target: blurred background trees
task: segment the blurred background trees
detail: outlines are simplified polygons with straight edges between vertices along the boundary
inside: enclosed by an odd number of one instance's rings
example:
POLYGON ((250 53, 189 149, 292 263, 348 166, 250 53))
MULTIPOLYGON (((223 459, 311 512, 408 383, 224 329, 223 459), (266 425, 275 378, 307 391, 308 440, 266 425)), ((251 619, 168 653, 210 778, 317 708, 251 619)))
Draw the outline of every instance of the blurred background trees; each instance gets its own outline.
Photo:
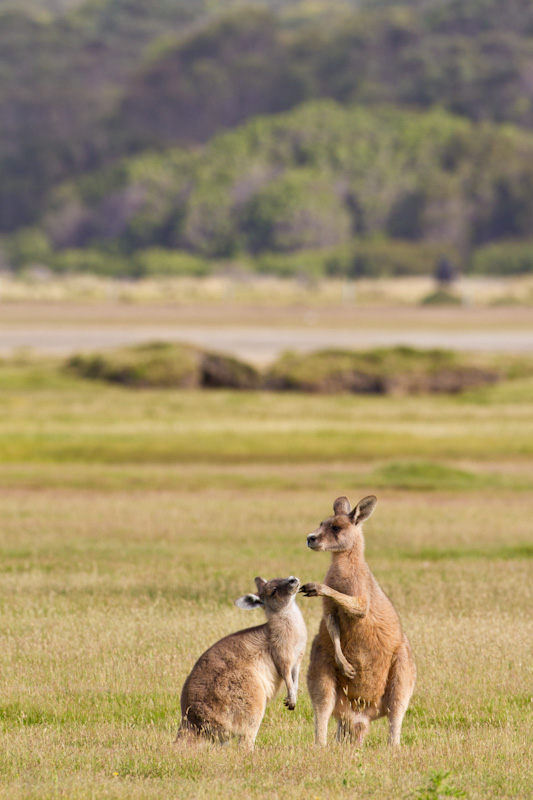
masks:
MULTIPOLYGON (((143 274, 141 251, 152 251, 150 274, 156 270, 154 254, 174 250, 193 272, 208 259, 246 257, 258 267, 318 251, 322 270, 356 274, 373 263, 378 275, 392 269, 384 253, 412 251, 411 271, 417 274, 429 248, 458 258, 464 267, 492 272, 526 271, 533 238, 533 5, 527 0, 365 0, 361 2, 157 0, 0 0, 0 228, 8 261, 15 270, 35 262, 64 271, 66 263, 108 264, 106 270, 123 269, 126 256, 134 274, 143 274), (357 268, 347 252, 368 254, 357 268), (93 257, 75 258, 72 253, 89 250, 93 257)), ((427 275, 434 270, 435 258, 426 262, 427 275)))

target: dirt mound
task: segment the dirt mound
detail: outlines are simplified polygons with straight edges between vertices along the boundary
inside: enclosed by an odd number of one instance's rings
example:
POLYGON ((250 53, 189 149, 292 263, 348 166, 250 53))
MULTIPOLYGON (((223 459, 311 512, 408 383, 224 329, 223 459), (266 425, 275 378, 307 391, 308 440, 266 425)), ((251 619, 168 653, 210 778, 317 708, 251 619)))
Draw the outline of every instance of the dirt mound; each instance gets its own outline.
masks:
POLYGON ((142 388, 224 388, 250 390, 296 391, 321 393, 394 394, 455 393, 496 383, 502 376, 496 368, 485 368, 470 362, 470 357, 443 350, 418 350, 406 347, 374 349, 369 351, 323 350, 308 354, 286 353, 264 374, 259 373, 255 368, 233 357, 181 344, 157 342, 91 354, 78 354, 66 361, 66 369, 82 377, 142 388))
POLYGON ((77 354, 66 361, 67 370, 85 378, 100 380, 140 388, 223 388, 248 389, 259 388, 260 376, 254 368, 231 357, 203 351, 190 345, 154 342, 147 344, 92 354, 77 354))
POLYGON ((499 373, 495 370, 480 368, 461 361, 462 357, 449 351, 437 350, 417 350, 405 347, 366 351, 324 350, 306 355, 286 353, 273 366, 266 377, 266 386, 276 390, 290 390, 323 393, 360 393, 393 394, 452 393, 495 383, 499 378, 499 373))

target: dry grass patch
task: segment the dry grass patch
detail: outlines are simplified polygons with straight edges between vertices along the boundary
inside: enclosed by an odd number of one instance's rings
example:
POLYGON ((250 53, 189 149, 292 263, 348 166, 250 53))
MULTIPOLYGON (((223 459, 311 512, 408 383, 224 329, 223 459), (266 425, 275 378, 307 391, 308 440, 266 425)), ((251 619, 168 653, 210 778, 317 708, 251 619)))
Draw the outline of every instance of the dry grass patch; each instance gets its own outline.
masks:
MULTIPOLYGON (((0 394, 0 796, 13 800, 65 798, 270 798, 428 798, 439 780, 476 800, 528 797, 533 793, 530 739, 532 668, 531 504, 532 468, 531 382, 492 388, 461 398, 373 398, 274 396, 262 393, 132 391, 34 375, 10 375, 0 394), (416 655, 420 678, 403 729, 403 748, 395 755, 385 749, 386 723, 376 722, 361 752, 332 744, 324 754, 314 751, 310 702, 304 684, 295 713, 287 712, 280 697, 269 707, 252 758, 245 758, 235 746, 181 751, 172 745, 179 718, 179 696, 182 683, 200 653, 221 636, 262 619, 235 609, 232 599, 253 588, 253 577, 295 575, 306 581, 322 579, 328 559, 305 548, 306 536, 330 511, 333 498, 345 492, 353 502, 375 490, 379 506, 366 527, 368 563, 398 609, 416 655)), ((321 616, 320 603, 299 599, 311 637, 321 616)))
MULTIPOLYGON (((98 303, 121 303, 137 305, 159 304, 164 305, 171 303, 192 307, 204 304, 215 308, 230 304, 238 309, 248 305, 264 308, 283 310, 294 306, 318 309, 328 305, 339 305, 348 308, 373 305, 394 306, 412 306, 421 303, 435 288, 435 282, 431 276, 374 279, 364 278, 353 281, 338 279, 316 279, 280 278, 273 276, 259 276, 243 272, 240 277, 220 274, 203 277, 172 277, 150 278, 125 281, 91 275, 52 276, 44 280, 42 276, 29 274, 21 277, 0 276, 0 299, 6 303, 31 303, 40 302, 60 304, 94 305, 98 303)), ((465 305, 490 306, 494 305, 531 306, 533 299, 533 278, 529 275, 508 277, 490 277, 468 276, 462 278, 454 290, 465 305)))
MULTIPOLYGON (((301 486, 293 491, 210 488, 207 470, 204 488, 192 491, 2 490, 0 504, 3 524, 0 590, 2 700, 0 704, 2 791, 11 798, 64 797, 197 797, 300 797, 303 792, 326 799, 349 796, 406 798, 429 786, 431 772, 452 770, 453 782, 473 798, 524 797, 531 790, 529 740, 532 626, 528 610, 531 606, 530 561, 520 558, 500 559, 498 549, 521 546, 528 538, 527 495, 506 492, 488 500, 483 490, 463 493, 385 491, 367 528, 368 562, 398 607, 415 651, 419 670, 418 686, 404 725, 404 748, 394 756, 385 749, 386 724, 376 723, 362 752, 333 745, 318 757, 312 745, 312 714, 305 686, 292 716, 277 698, 266 714, 253 759, 246 759, 235 747, 180 750, 171 745, 179 716, 179 690, 198 654, 223 634, 254 622, 232 605, 233 598, 252 587, 253 575, 297 574, 304 580, 320 579, 327 561, 305 548, 305 535, 328 510, 333 497, 301 486), (427 549, 443 557, 429 559, 427 549)), ((319 604, 299 599, 312 636, 322 613, 319 604)), ((353 495, 352 485, 338 488, 353 495)))

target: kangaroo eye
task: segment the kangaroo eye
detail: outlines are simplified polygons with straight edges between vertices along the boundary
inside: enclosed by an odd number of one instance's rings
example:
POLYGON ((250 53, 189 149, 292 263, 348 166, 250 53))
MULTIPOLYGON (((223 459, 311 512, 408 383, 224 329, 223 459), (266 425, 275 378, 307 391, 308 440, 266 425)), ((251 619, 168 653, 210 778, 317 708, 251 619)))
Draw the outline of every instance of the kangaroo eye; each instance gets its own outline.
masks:
POLYGON ((270 595, 271 597, 275 595, 277 591, 277 587, 274 587, 270 593, 270 595))
POLYGON ((331 528, 334 533, 336 533, 340 532, 341 528, 340 526, 336 525, 332 525, 332 527, 331 528))

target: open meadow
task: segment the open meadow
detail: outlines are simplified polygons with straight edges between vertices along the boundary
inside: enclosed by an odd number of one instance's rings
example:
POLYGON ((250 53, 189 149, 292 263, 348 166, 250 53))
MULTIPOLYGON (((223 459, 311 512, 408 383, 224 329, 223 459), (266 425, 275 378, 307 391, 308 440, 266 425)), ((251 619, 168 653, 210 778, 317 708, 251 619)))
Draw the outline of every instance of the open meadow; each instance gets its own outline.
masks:
MULTIPOLYGON (((332 798, 525 798, 533 795, 532 714, 533 583, 532 579, 533 381, 515 381, 453 397, 364 397, 210 391, 136 390, 98 385, 60 373, 52 361, 0 365, 0 798, 63 798, 332 798), (232 606, 233 598, 254 589, 253 578, 297 575, 303 581, 322 580, 330 557, 307 550, 306 536, 330 511, 334 498, 345 493, 354 502, 370 492, 378 495, 378 508, 365 527, 368 563, 398 609, 418 664, 418 683, 404 723, 401 751, 386 750, 386 721, 374 722, 362 751, 333 743, 323 752, 314 748, 311 704, 304 684, 310 646, 306 652, 297 709, 289 713, 279 696, 268 709, 252 756, 245 756, 233 745, 186 750, 174 747, 182 683, 200 653, 222 635, 263 621, 261 613, 246 613, 232 606)), ((320 601, 299 597, 311 641, 321 614, 320 601)))

